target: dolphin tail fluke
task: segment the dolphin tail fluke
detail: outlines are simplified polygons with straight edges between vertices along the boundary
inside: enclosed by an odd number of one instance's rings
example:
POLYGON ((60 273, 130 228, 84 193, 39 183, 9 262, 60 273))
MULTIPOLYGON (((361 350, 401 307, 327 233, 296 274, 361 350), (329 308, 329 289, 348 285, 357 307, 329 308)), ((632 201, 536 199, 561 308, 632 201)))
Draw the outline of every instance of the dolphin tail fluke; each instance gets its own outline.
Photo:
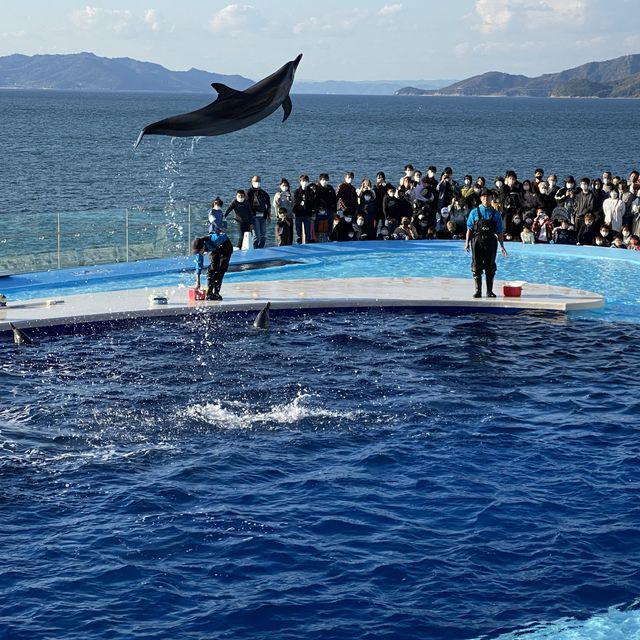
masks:
POLYGON ((283 123, 287 120, 290 115, 292 111, 292 102, 290 96, 287 96, 287 97, 282 104, 282 109, 283 107, 284 112, 283 123))
POLYGON ((145 130, 143 129, 140 133, 134 145, 134 150, 137 148, 145 134, 145 130))

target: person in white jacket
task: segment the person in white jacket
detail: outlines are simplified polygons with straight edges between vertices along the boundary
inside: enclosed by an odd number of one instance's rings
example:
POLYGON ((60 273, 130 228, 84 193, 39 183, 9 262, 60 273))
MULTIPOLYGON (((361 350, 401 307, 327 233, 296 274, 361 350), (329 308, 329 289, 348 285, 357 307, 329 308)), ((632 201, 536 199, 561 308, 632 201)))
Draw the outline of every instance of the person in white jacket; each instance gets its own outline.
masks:
POLYGON ((609 198, 603 202, 604 222, 611 229, 615 232, 620 232, 623 222, 623 217, 626 210, 625 204, 620 200, 618 191, 616 189, 612 189, 609 195, 609 198))

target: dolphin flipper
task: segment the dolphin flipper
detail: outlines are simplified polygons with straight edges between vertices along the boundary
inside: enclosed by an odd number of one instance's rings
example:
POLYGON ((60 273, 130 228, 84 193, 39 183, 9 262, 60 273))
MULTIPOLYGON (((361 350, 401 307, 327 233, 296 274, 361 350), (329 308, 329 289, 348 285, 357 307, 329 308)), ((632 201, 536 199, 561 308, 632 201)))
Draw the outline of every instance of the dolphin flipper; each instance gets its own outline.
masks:
POLYGON ((287 96, 282 105, 284 112, 283 123, 287 120, 291 113, 292 109, 292 102, 290 96, 287 96))

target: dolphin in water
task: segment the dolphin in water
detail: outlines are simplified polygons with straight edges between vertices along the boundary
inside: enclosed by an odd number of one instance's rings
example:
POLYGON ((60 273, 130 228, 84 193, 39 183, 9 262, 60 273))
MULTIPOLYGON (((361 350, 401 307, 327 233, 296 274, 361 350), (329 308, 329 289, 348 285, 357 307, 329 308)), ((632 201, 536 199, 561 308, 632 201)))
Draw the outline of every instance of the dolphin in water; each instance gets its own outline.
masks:
POLYGON ((23 331, 15 326, 11 321, 10 326, 12 330, 15 344, 20 346, 27 345, 32 345, 33 343, 32 339, 23 331))
POLYGON ((269 328, 270 321, 269 310, 272 302, 268 302, 265 306, 258 314, 254 320, 253 327, 257 329, 263 329, 265 330, 269 328))
POLYGON ((275 72, 243 91, 236 90, 221 83, 212 83, 212 87, 219 93, 217 99, 207 106, 195 111, 170 117, 146 126, 141 132, 134 146, 135 149, 145 135, 162 135, 176 137, 203 136, 213 136, 222 135, 248 127, 269 116, 281 106, 284 111, 283 122, 287 120, 292 110, 292 104, 289 94, 296 70, 302 57, 302 53, 293 60, 288 62, 275 72))

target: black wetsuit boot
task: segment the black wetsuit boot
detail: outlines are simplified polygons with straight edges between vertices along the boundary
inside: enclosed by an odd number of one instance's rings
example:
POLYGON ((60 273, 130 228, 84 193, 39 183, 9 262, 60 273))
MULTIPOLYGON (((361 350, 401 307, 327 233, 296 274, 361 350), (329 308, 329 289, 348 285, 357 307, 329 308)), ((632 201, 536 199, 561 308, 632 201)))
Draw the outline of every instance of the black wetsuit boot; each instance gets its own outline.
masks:
POLYGON ((476 287, 476 290, 473 296, 475 298, 481 298, 482 281, 482 277, 481 275, 479 276, 474 276, 475 283, 476 287))
POLYGON ((487 298, 494 298, 497 296, 496 295, 493 291, 494 275, 492 275, 486 274, 487 298))

